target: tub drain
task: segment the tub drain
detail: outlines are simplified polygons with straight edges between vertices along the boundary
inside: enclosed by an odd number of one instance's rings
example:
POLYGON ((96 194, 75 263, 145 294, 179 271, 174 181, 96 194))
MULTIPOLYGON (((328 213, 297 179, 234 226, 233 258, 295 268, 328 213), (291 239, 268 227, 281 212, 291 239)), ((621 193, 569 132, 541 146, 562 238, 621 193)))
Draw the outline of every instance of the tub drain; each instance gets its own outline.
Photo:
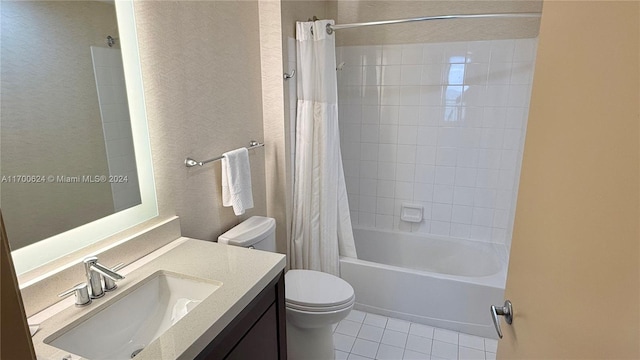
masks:
POLYGON ((141 349, 138 349, 132 352, 131 357, 132 359, 140 353, 144 348, 139 348, 141 349))

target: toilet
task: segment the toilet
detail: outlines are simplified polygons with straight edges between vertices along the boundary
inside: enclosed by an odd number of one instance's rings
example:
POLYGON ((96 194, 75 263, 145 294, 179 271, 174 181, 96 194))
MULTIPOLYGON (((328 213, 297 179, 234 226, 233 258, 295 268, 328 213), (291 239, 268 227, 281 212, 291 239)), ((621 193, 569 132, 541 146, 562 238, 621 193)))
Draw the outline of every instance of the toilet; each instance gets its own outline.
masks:
MULTIPOLYGON (((330 274, 311 270, 289 270, 285 275, 285 295, 287 326, 287 354, 289 359, 334 359, 334 351, 332 331, 332 326, 347 316, 353 307, 355 301, 354 290, 347 282, 340 278, 330 274)), ((218 237, 219 243, 275 252, 276 248, 275 237, 275 219, 266 217, 253 216, 218 237)))

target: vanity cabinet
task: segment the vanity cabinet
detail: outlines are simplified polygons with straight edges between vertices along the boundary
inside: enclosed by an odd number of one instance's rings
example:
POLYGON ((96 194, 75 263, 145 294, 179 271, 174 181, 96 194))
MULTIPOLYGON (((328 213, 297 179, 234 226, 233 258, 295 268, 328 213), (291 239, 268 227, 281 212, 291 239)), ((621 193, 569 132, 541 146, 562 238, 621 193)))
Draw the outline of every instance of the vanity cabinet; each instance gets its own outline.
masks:
POLYGON ((286 360, 286 328, 285 305, 284 272, 282 272, 259 294, 250 303, 195 359, 202 360, 234 359, 243 360, 259 359, 264 360, 286 360))

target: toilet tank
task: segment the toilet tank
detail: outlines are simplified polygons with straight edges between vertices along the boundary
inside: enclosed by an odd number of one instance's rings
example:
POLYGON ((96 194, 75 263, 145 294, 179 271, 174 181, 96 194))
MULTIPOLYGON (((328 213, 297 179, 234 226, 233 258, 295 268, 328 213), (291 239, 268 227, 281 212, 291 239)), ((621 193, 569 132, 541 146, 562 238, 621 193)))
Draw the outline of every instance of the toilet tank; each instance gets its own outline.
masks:
POLYGON ((253 216, 234 227, 217 238, 219 243, 263 250, 272 252, 276 252, 275 233, 275 219, 267 217, 257 216, 253 216))

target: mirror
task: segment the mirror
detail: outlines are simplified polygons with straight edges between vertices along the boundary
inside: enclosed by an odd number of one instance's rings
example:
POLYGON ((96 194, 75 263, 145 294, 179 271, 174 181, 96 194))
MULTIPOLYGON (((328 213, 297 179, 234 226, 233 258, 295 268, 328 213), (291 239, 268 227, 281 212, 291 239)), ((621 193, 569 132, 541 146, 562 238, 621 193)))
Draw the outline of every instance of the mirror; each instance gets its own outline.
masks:
POLYGON ((132 1, 4 1, 2 7, 1 75, 0 170, 0 199, 17 274, 23 273, 157 215, 157 211, 132 1))

